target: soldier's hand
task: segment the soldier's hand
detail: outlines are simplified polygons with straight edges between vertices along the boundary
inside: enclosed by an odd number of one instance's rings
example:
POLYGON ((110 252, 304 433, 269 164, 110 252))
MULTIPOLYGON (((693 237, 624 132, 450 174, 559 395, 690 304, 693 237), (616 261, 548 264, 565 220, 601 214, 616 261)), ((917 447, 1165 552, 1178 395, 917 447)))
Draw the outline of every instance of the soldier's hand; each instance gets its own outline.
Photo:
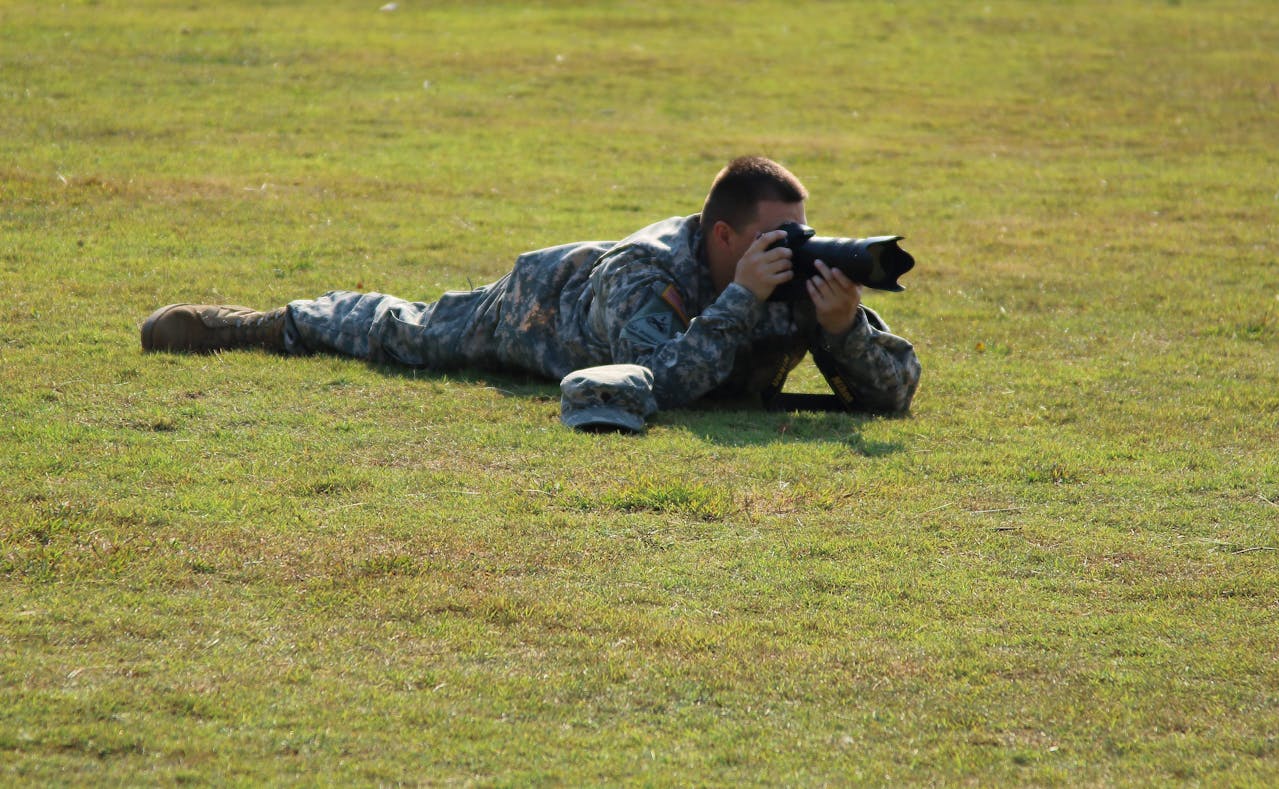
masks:
POLYGON ((791 250, 785 247, 767 248, 772 244, 786 237, 786 231, 774 230, 760 235, 751 245, 737 263, 734 281, 751 291, 761 302, 767 300, 777 286, 790 280, 793 276, 791 268, 791 250))
POLYGON ((817 274, 807 281, 806 287, 815 307, 817 319, 822 328, 832 335, 839 335, 848 331, 855 321, 861 303, 862 287, 851 280, 840 270, 831 268, 819 260, 814 262, 817 274))

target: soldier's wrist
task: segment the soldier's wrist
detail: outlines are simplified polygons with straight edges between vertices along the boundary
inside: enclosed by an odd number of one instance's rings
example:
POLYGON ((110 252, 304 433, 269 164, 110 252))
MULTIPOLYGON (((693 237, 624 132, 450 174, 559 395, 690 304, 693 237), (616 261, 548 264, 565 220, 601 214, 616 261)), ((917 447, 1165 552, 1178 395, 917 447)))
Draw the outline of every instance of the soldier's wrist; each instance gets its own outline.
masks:
POLYGON ((741 283, 734 281, 720 294, 719 300, 725 307, 734 312, 741 314, 748 322, 753 323, 762 309, 763 301, 751 290, 741 283))
POLYGON ((823 346, 830 351, 841 345, 854 345, 861 344, 869 339, 869 324, 863 310, 859 306, 850 325, 841 332, 833 332, 821 325, 821 337, 823 346))

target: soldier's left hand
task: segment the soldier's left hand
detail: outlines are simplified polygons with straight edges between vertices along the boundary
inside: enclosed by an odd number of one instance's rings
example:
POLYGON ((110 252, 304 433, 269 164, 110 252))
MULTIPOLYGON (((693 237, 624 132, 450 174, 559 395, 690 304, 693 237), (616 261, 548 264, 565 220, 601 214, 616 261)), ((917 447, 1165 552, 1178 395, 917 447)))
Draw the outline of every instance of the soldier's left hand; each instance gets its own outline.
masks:
POLYGON ((849 330, 854 323, 861 303, 862 287, 848 278, 843 272, 829 267, 822 261, 818 260, 814 263, 818 274, 809 279, 806 285, 809 294, 814 304, 818 322, 824 330, 833 335, 843 334, 849 330))

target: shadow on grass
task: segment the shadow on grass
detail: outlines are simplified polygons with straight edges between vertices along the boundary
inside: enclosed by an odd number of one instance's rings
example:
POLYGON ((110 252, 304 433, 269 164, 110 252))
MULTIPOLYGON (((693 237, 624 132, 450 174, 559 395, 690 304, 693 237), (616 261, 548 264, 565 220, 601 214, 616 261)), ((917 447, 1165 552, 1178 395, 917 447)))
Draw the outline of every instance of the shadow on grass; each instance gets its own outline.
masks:
POLYGON ((510 373, 468 368, 440 370, 374 362, 364 362, 369 369, 389 378, 401 378, 416 381, 447 381, 489 389, 505 396, 537 400, 560 399, 559 385, 531 374, 515 372, 510 373))
MULTIPOLYGON (((756 446, 790 442, 841 443, 864 457, 883 457, 905 449, 905 444, 895 441, 877 441, 864 438, 861 433, 863 425, 873 421, 904 418, 877 415, 835 412, 768 412, 750 399, 737 399, 704 399, 684 408, 662 411, 650 418, 649 426, 666 426, 682 428, 708 441, 725 446, 756 446)), ((531 375, 467 369, 440 371, 383 364, 369 363, 369 368, 385 376, 421 380, 442 379, 486 388, 508 397, 558 403, 560 396, 559 385, 531 375)))
POLYGON ((697 403, 693 407, 660 413, 654 421, 661 424, 679 425, 709 441, 726 446, 753 446, 793 442, 840 443, 860 455, 868 457, 883 457, 905 449, 903 442, 869 440, 862 435, 863 425, 881 420, 903 418, 857 413, 797 411, 793 412, 767 411, 747 400, 711 400, 697 403))

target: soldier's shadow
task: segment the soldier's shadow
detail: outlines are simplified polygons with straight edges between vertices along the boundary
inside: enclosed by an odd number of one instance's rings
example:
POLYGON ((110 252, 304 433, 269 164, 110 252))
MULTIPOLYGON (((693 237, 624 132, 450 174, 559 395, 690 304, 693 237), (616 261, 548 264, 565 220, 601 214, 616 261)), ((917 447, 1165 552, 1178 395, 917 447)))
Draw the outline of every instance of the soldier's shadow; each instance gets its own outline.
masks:
MULTIPOLYGON (((705 440, 726 446, 755 446, 802 442, 844 444, 857 454, 868 457, 882 457, 905 449, 903 442, 868 439, 862 435, 862 428, 869 423, 886 419, 901 419, 876 415, 836 412, 782 412, 766 411, 757 403, 741 399, 710 399, 682 408, 662 411, 649 418, 650 430, 659 430, 664 427, 687 431, 705 440)), ((549 408, 559 409, 560 391, 558 385, 529 375, 462 369, 441 372, 390 365, 369 364, 383 375, 421 380, 443 379, 484 388, 508 397, 546 402, 549 408)))
POLYGON ((768 411, 755 403, 739 400, 710 400, 689 408, 659 413, 653 420, 654 424, 669 424, 681 426, 709 441, 726 446, 755 446, 786 443, 840 443, 861 456, 883 457, 905 449, 905 444, 898 441, 883 441, 866 438, 862 433, 864 425, 881 420, 900 418, 858 413, 799 411, 768 411))

